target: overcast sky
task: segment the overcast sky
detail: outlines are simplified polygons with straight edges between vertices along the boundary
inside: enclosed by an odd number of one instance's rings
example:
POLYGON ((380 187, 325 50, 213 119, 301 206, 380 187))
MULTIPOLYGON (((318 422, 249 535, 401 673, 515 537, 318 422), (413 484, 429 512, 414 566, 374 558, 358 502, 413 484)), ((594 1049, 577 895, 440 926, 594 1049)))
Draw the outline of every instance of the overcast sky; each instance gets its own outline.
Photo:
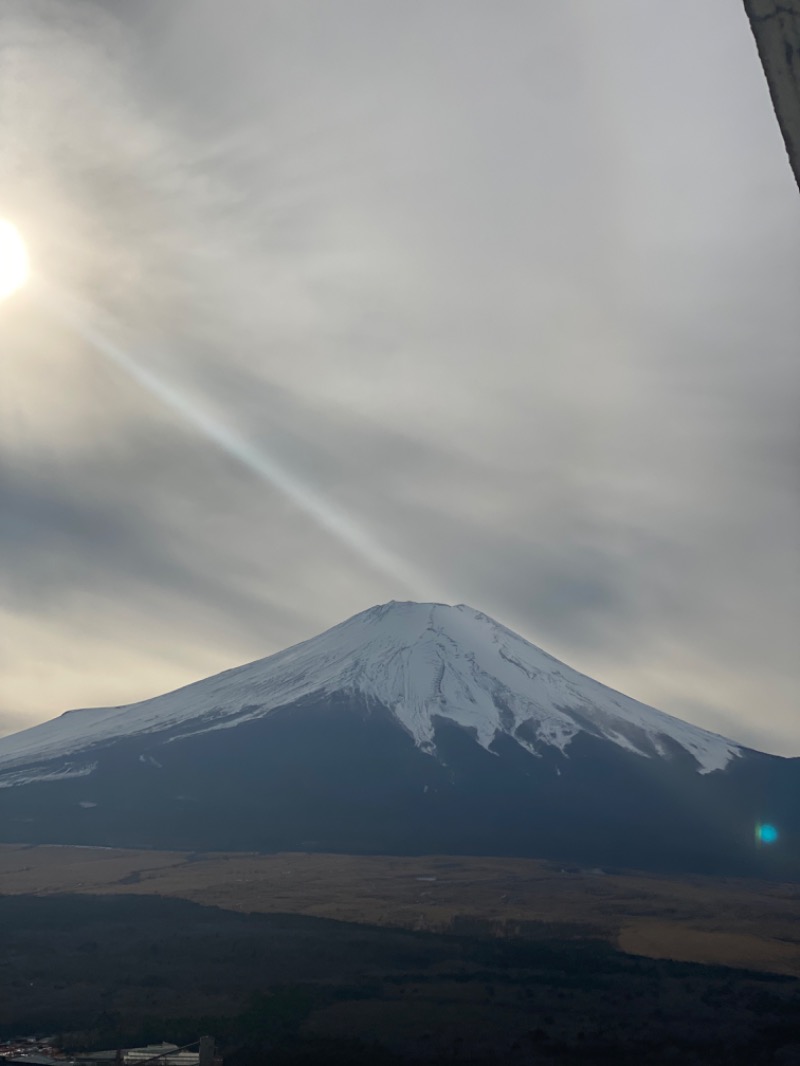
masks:
POLYGON ((0 734, 54 716, 71 707, 134 701, 283 648, 375 603, 393 599, 467 601, 579 669, 660 708, 765 750, 800 756, 797 707, 800 622, 800 498, 797 473, 800 378, 800 203, 742 6, 730 0, 558 0, 312 0, 4 1, 0 13, 0 212, 25 234, 36 276, 0 308, 0 734))

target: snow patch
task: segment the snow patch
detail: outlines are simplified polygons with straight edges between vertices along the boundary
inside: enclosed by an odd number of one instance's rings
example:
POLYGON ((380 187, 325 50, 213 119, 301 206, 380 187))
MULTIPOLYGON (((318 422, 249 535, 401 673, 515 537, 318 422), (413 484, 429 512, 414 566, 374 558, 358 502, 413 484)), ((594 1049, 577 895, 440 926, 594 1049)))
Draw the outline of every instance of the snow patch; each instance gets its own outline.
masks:
MULTIPOLYGON (((3 778, 0 782, 0 788, 6 788, 39 782, 54 781, 87 776, 91 774, 98 764, 94 762, 79 767, 65 766, 56 770, 36 769, 25 771, 13 772, 3 778)), ((2 762, 0 758, 0 772, 2 772, 2 762)))

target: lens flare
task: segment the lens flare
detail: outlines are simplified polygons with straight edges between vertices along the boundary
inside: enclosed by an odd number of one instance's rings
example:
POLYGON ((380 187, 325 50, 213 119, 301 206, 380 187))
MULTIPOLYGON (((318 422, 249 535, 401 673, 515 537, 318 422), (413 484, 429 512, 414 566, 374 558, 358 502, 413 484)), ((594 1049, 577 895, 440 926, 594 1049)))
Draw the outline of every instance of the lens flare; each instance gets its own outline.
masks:
POLYGON ((23 239, 17 228, 9 221, 0 219, 0 300, 5 299, 27 282, 29 274, 29 259, 27 250, 23 239))
POLYGON ((779 835, 777 828, 771 824, 763 823, 759 823, 756 827, 756 840, 758 844, 765 844, 767 845, 775 843, 778 839, 779 835))

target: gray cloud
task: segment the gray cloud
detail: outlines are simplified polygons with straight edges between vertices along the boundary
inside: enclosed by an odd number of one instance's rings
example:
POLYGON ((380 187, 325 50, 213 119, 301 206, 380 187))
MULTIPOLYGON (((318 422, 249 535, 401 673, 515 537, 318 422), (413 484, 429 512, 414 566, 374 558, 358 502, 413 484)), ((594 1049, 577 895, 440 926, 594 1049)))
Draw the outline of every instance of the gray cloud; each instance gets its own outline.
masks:
MULTIPOLYGON (((799 502, 795 475, 800 208, 744 18, 723 3, 608 4, 507 5, 501 15, 478 4, 264 3, 136 3, 8 2, 0 20, 1 212, 20 224, 46 277, 110 316, 117 343, 265 451, 429 578, 427 595, 475 603, 588 673, 672 712, 772 750, 796 754, 799 502)), ((138 698, 303 638, 374 602, 408 594, 180 421, 53 318, 36 283, 3 306, 1 545, 10 575, 4 600, 5 679, 0 705, 35 721, 75 704, 138 698)))

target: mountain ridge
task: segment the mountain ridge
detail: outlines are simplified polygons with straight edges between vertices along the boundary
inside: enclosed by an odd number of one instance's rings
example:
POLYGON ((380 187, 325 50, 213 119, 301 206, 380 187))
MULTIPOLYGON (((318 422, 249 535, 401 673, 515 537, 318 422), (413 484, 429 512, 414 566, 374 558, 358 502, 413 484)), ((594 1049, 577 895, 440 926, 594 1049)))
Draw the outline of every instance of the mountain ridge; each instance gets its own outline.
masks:
POLYGON ((128 707, 85 709, 0 740, 0 841, 202 851, 324 851, 354 854, 441 854, 526 856, 598 866, 800 879, 800 761, 754 751, 624 696, 567 666, 477 610, 468 607, 394 602, 369 609, 292 648, 128 707), (772 826, 768 839, 756 831, 761 823, 772 826))
POLYGON ((723 769, 744 750, 743 746, 630 698, 573 669, 482 612, 465 605, 392 601, 369 608, 309 639, 271 655, 134 704, 67 711, 57 718, 0 740, 0 787, 17 766, 53 756, 65 757, 116 738, 177 729, 194 721, 193 733, 232 727, 301 699, 338 692, 358 694, 386 706, 420 749, 435 755, 433 718, 438 715, 474 732, 477 742, 488 751, 498 735, 507 733, 536 756, 545 745, 565 752, 578 732, 590 732, 647 758, 669 756, 665 741, 677 743, 697 761, 700 774, 723 769))

